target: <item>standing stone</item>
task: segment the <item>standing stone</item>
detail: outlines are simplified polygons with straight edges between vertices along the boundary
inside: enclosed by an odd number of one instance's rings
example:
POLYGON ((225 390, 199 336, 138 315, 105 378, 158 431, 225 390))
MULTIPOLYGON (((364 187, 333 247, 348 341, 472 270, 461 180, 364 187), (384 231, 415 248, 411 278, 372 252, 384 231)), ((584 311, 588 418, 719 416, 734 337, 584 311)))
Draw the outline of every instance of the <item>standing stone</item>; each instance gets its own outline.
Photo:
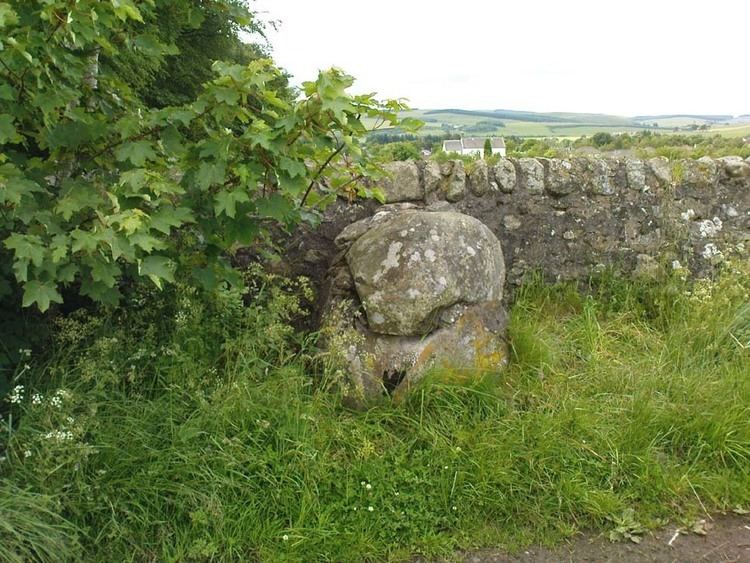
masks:
POLYGON ((352 245, 345 257, 355 281, 357 292, 366 312, 369 326, 376 333, 397 335, 423 335, 437 327, 439 312, 457 303, 468 304, 501 299, 505 274, 501 247, 493 233, 480 221, 464 214, 444 212, 403 211, 376 223, 352 245))
POLYGON ((506 316, 502 301, 505 271, 502 249, 492 231, 475 218, 453 212, 432 212, 413 210, 380 212, 377 218, 363 219, 361 227, 353 225, 336 240, 344 252, 329 270, 329 279, 351 279, 353 287, 348 292, 340 290, 347 284, 332 284, 327 296, 321 329, 330 355, 343 366, 341 385, 349 403, 360 406, 388 392, 399 399, 432 367, 456 368, 453 373, 470 378, 487 369, 499 369, 507 363, 508 351, 505 336, 506 316))

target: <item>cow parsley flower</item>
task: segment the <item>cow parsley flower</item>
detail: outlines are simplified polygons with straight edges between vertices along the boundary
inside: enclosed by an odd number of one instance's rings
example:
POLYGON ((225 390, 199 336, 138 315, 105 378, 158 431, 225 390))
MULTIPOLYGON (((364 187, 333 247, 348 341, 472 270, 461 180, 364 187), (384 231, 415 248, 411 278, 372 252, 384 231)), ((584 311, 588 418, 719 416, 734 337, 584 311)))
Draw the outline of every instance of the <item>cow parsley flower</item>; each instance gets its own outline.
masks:
POLYGON ((11 392, 8 398, 9 402, 13 404, 20 404, 24 397, 24 385, 16 385, 11 392))

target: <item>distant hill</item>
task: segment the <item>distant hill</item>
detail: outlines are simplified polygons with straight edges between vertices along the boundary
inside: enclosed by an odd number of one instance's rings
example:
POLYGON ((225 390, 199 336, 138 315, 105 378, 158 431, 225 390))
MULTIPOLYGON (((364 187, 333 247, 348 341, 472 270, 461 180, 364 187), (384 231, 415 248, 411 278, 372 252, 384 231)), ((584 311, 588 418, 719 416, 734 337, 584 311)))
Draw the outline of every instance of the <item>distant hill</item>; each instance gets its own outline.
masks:
MULTIPOLYGON (((503 109, 487 110, 469 110, 457 108, 415 109, 403 113, 402 117, 417 118, 425 123, 420 135, 463 135, 537 137, 569 137, 574 138, 593 135, 598 132, 607 132, 613 134, 648 130, 655 132, 693 131, 696 125, 709 127, 708 132, 721 132, 724 127, 729 135, 729 124, 741 124, 750 122, 750 115, 735 117, 728 115, 699 115, 679 114, 645 115, 630 117, 591 113, 552 112, 546 113, 503 109)), ((381 132, 399 133, 398 129, 381 129, 381 132)), ((739 130, 735 127, 732 134, 737 135, 739 130)))
POLYGON ((425 125, 421 131, 423 135, 435 134, 439 135, 450 133, 469 135, 475 134, 532 137, 578 137, 604 131, 612 133, 659 129, 649 124, 640 123, 631 118, 604 114, 555 112, 547 113, 501 109, 493 110, 468 110, 457 108, 417 109, 405 113, 402 117, 411 117, 424 121, 425 125))
POLYGON ((732 120, 735 117, 731 115, 710 115, 688 114, 666 114, 664 115, 656 115, 636 116, 632 118, 635 121, 641 122, 648 121, 657 121, 667 119, 682 118, 706 121, 723 122, 732 120))

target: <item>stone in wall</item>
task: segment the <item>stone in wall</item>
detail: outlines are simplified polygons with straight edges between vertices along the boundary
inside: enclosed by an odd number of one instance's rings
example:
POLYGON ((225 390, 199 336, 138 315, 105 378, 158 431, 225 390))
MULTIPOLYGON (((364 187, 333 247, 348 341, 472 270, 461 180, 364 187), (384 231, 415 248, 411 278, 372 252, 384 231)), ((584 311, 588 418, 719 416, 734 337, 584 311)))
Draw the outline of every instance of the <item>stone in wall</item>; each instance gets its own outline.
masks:
POLYGON ((441 173, 444 177, 442 184, 442 192, 446 200, 454 203, 464 198, 466 189, 466 177, 465 168, 463 162, 459 160, 444 163, 441 167, 441 173))
POLYGON ((379 185, 383 192, 387 203, 401 202, 406 201, 423 200, 425 192, 419 176, 419 170, 416 163, 412 161, 407 161, 403 162, 395 162, 387 163, 384 168, 387 175, 379 185))
POLYGON ((646 174, 646 185, 651 189, 663 188, 672 185, 672 165, 668 159, 664 157, 653 157, 647 161, 646 174))
POLYGON ((576 186, 572 173, 573 169, 573 165, 567 160, 544 158, 539 160, 543 165, 545 173, 545 187, 547 192, 552 195, 557 197, 567 195, 574 191, 576 186))
POLYGON ((545 173, 543 165, 537 159, 529 158, 522 158, 517 161, 520 173, 519 185, 529 193, 534 194, 540 194, 544 192, 545 178, 545 173))
POLYGON ((637 159, 629 159, 625 161, 625 170, 627 185, 629 189, 641 192, 646 190, 646 167, 644 161, 637 159))
POLYGON ((506 158, 500 158, 499 162, 495 165, 493 170, 494 180, 501 192, 509 194, 514 191, 517 183, 517 173, 512 161, 506 158))
POLYGON ((427 161, 424 166, 423 171, 425 203, 430 204, 437 200, 440 195, 438 192, 441 188, 442 178, 440 166, 437 162, 431 161, 427 161))
POLYGON ((480 160, 475 162, 468 177, 468 184, 469 190, 473 195, 481 197, 490 192, 490 185, 489 168, 485 160, 480 160))

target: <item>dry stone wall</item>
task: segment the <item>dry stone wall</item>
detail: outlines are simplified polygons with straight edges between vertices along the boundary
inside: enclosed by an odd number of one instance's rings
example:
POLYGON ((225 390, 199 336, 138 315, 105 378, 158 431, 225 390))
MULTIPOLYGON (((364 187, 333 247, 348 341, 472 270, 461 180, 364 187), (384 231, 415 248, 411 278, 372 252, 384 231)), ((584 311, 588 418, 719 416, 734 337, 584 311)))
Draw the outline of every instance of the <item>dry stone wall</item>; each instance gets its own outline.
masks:
MULTIPOLYGON (((379 185, 386 195, 386 205, 421 208, 432 211, 456 211, 475 217, 488 226, 501 242, 506 262, 506 288, 512 292, 528 271, 541 271, 551 279, 587 279, 593 270, 611 267, 625 274, 650 275, 662 267, 685 268, 698 277, 709 275, 720 262, 750 248, 750 161, 735 157, 672 161, 660 157, 644 160, 579 157, 568 160, 540 158, 504 158, 489 167, 483 160, 466 165, 462 162, 396 162, 388 165, 390 177, 379 185)), ((288 243, 287 254, 295 272, 310 274, 319 285, 326 285, 325 272, 337 255, 333 240, 348 225, 384 208, 375 202, 339 203, 329 208, 319 230, 299 233, 288 243)))

